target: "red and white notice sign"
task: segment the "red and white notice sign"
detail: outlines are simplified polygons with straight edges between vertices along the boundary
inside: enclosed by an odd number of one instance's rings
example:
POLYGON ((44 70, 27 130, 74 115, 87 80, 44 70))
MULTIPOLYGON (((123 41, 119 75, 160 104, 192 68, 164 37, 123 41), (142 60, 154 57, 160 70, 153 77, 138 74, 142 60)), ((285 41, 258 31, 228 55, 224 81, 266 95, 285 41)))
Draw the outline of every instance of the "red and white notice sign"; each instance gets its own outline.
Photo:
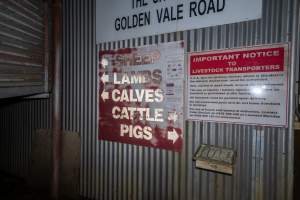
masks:
POLYGON ((287 78, 288 70, 288 44, 280 44, 278 45, 272 45, 249 48, 213 51, 189 54, 188 63, 188 114, 187 116, 189 120, 197 120, 236 123, 265 125, 276 126, 287 126, 288 86, 287 78))
POLYGON ((99 137, 100 139, 140 145, 160 148, 177 151, 181 150, 183 142, 183 104, 184 72, 184 52, 183 41, 141 47, 106 51, 99 51, 100 60, 99 69, 99 137))

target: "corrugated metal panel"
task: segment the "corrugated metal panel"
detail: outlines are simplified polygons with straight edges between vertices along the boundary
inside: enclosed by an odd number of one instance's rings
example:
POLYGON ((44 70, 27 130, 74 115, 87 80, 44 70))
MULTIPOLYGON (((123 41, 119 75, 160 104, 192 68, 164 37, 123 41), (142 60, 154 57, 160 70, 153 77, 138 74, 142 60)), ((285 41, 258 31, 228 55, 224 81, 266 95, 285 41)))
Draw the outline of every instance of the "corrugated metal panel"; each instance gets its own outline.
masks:
MULTIPOLYGON (((100 142, 100 156, 99 160, 100 174, 100 194, 96 193, 96 197, 100 199, 218 199, 222 200, 241 199, 290 199, 291 193, 288 182, 291 182, 291 164, 290 160, 292 144, 291 135, 287 129, 279 128, 251 126, 201 122, 187 123, 187 131, 185 137, 185 147, 182 154, 178 154, 159 150, 107 142, 100 142), (234 176, 229 176, 195 169, 195 165, 192 160, 194 152, 201 143, 233 148, 238 152, 234 176)), ((293 12, 298 13, 299 6, 296 1, 286 1, 278 0, 274 1, 266 0, 263 4, 263 20, 258 20, 188 31, 134 39, 101 44, 99 48, 104 50, 137 46, 183 39, 186 43, 186 52, 228 48, 274 43, 291 42, 292 36, 293 12)))
MULTIPOLYGON (((81 171, 81 194, 86 197, 97 199, 112 199, 116 200, 135 199, 175 199, 239 200, 243 199, 268 200, 291 200, 291 190, 293 162, 293 135, 290 129, 267 127, 200 122, 191 122, 187 123, 184 148, 181 154, 157 149, 97 140, 98 129, 97 124, 97 63, 96 52, 100 49, 112 49, 139 46, 178 40, 185 40, 187 52, 285 42, 293 42, 293 64, 298 66, 299 47, 297 37, 299 32, 295 31, 300 21, 293 18, 293 13, 299 13, 299 0, 263 0, 263 18, 259 20, 187 31, 106 43, 95 46, 95 0, 63 0, 63 30, 63 129, 80 132, 82 141, 81 150, 82 154, 81 171), (233 148, 237 151, 237 160, 233 177, 195 169, 192 157, 200 143, 204 143, 233 148)), ((11 157, 6 156, 2 161, 2 169, 8 169, 13 165, 16 172, 20 173, 25 169, 24 164, 29 161, 20 152, 30 149, 30 144, 24 138, 16 136, 24 129, 15 130, 12 124, 19 114, 33 109, 32 113, 26 118, 35 117, 31 124, 30 128, 24 130, 24 134, 30 134, 36 127, 40 127, 37 113, 42 113, 49 108, 49 101, 43 105, 38 101, 18 103, 1 110, 1 132, 5 129, 7 134, 1 134, 1 141, 6 144, 15 140, 14 147, 10 147, 11 157), (13 134, 17 139, 12 139, 9 134, 13 134), (23 148, 17 148, 19 142, 23 148), (19 161, 21 157, 24 162, 19 161)), ((7 152, 7 145, 1 146, 3 152, 7 152)), ((298 89, 291 84, 291 91, 298 89)), ((291 77, 296 76, 293 72, 296 68, 291 71, 291 77)), ((21 124, 23 128, 29 125, 21 124)), ((49 126, 48 122, 42 126, 49 126)))
POLYGON ((25 95, 44 92, 45 72, 45 46, 44 41, 45 34, 44 17, 44 4, 42 0, 33 2, 28 0, 24 1, 16 0, 1 0, 0 3, 0 78, 0 98, 25 95))
POLYGON ((30 164, 31 143, 33 134, 36 129, 45 128, 50 128, 51 126, 50 114, 52 109, 48 99, 44 99, 42 100, 26 100, 21 102, 12 100, 0 104, 0 169, 19 176, 24 177, 28 175, 30 164))

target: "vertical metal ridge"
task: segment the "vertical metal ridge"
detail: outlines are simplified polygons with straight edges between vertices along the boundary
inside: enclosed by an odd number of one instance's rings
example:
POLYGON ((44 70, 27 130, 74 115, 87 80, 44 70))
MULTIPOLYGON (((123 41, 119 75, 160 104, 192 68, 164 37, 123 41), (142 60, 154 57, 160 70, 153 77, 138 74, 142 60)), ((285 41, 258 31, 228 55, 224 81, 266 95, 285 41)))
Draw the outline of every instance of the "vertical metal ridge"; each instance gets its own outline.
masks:
POLYGON ((299 78, 299 74, 295 74, 297 72, 299 73, 299 58, 300 38, 299 33, 300 27, 299 29, 300 12, 299 14, 300 9, 300 5, 299 1, 290 1, 293 6, 292 14, 292 20, 293 22, 291 26, 292 39, 291 40, 291 67, 290 84, 289 88, 290 90, 290 94, 289 98, 290 102, 289 122, 288 135, 289 136, 288 141, 288 154, 289 154, 287 162, 288 162, 288 167, 287 172, 288 170, 287 187, 287 199, 293 199, 293 194, 294 164, 294 121, 295 103, 297 104, 300 102, 295 102, 295 95, 299 95, 296 91, 298 85, 296 85, 296 81, 298 82, 299 78))

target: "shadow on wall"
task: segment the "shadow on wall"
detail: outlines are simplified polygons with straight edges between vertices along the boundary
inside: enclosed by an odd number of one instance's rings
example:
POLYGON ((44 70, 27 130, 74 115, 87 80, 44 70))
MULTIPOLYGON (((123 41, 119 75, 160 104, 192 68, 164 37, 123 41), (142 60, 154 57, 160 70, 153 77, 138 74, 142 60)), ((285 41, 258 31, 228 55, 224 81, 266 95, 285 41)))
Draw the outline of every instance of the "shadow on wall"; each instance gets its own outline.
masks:
MULTIPOLYGON (((33 188, 44 191, 49 191, 51 187, 52 165, 52 153, 51 149, 52 143, 51 130, 40 129, 35 132, 32 143, 31 164, 28 180, 29 185, 33 188)), ((67 197, 73 199, 79 199, 80 168, 80 137, 78 133, 64 131, 62 139, 62 158, 60 191, 62 196, 67 197)))

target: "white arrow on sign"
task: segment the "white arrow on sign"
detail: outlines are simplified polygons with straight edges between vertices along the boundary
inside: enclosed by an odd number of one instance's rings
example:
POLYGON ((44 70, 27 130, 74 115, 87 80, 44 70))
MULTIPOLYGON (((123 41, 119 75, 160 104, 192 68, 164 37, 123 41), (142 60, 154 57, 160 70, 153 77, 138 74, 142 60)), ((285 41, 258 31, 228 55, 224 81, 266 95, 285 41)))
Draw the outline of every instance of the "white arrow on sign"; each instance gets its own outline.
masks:
POLYGON ((101 80, 104 84, 109 81, 109 75, 107 75, 104 73, 101 78, 101 80))
POLYGON ((168 131, 168 140, 172 140, 174 145, 175 141, 176 142, 179 137, 179 136, 175 129, 171 130, 173 131, 168 131))
POLYGON ((101 63, 104 69, 105 68, 106 68, 107 65, 108 67, 108 60, 105 58, 104 57, 101 61, 101 63))
POLYGON ((104 89, 101 95, 101 96, 103 100, 104 101, 108 99, 109 99, 109 92, 106 92, 104 89))
POLYGON ((178 116, 177 112, 171 112, 173 113, 169 113, 168 118, 168 120, 176 122, 178 118, 178 116))

